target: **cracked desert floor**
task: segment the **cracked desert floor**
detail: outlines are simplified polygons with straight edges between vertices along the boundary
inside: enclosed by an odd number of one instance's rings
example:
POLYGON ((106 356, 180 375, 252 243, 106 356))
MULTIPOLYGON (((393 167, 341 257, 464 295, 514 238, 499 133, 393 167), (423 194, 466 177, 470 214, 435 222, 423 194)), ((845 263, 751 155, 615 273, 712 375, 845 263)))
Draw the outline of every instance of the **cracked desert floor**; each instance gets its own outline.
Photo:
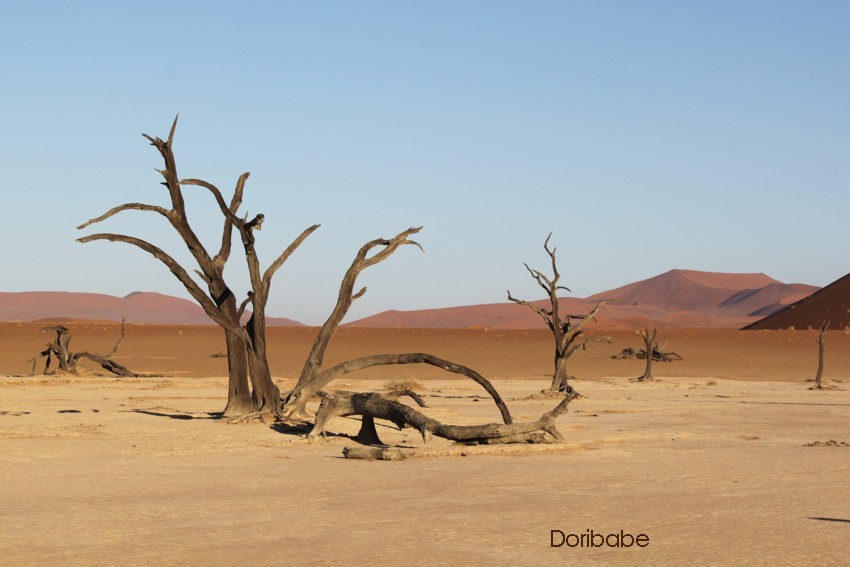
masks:
MULTIPOLYGON (((4 565, 443 565, 847 565, 850 542, 850 333, 827 332, 825 376, 832 390, 808 391, 818 361, 814 331, 659 330, 659 342, 682 355, 685 361, 654 365, 658 381, 638 384, 628 380, 642 372, 643 362, 611 360, 622 348, 642 346, 634 333, 612 333, 613 344, 594 344, 571 359, 572 384, 583 394, 557 422, 568 443, 542 446, 458 447, 434 438, 427 455, 396 462, 347 460, 340 454, 360 425, 358 418, 334 418, 324 441, 309 444, 297 427, 266 423, 229 425, 214 417, 226 398, 226 361, 211 356, 223 351, 222 333, 215 328, 130 325, 116 360, 136 371, 161 374, 154 378, 120 379, 104 376, 30 376, 32 358, 48 339, 35 323, 1 323, 0 330, 0 556, 4 565), (565 535, 587 532, 645 534, 650 544, 626 548, 551 546, 565 535)), ((473 367, 492 380, 518 421, 532 421, 558 402, 535 394, 546 386, 551 359, 550 337, 543 331, 342 329, 332 344, 327 363, 380 352, 427 352, 473 367)), ((429 407, 422 410, 448 424, 498 422, 498 409, 477 384, 425 367, 388 367, 352 375, 329 387, 350 390, 381 390, 390 379, 414 380, 429 407)), ((316 329, 269 329, 272 370, 283 391, 293 385, 316 329)), ((67 323, 74 331, 72 348, 105 352, 114 344, 119 328, 113 325, 67 323)), ((422 448, 418 434, 383 424, 377 428, 386 444, 422 448)))

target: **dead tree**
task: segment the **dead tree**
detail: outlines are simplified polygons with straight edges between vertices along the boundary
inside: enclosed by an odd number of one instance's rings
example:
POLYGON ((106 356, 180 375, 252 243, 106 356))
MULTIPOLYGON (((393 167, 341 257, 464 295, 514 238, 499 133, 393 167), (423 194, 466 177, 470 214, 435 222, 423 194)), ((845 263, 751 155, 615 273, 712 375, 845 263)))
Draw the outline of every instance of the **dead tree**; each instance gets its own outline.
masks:
POLYGON ((651 334, 648 328, 639 332, 645 343, 646 363, 645 369, 643 375, 634 379, 636 382, 642 382, 654 379, 652 375, 652 366, 653 358, 652 354, 657 350, 658 346, 656 341, 657 329, 653 328, 651 334))
POLYGON ((165 163, 164 169, 159 170, 170 197, 172 209, 134 202, 120 205, 77 228, 82 228, 100 222, 126 210, 153 212, 165 218, 183 240, 198 266, 195 272, 207 285, 207 292, 192 278, 187 270, 161 249, 137 237, 108 233, 96 234, 77 239, 83 243, 98 240, 128 243, 147 252, 165 264, 212 320, 225 330, 230 377, 228 403, 224 413, 238 421, 270 414, 280 417, 284 411, 303 413, 307 401, 337 376, 374 365, 424 363, 468 376, 483 386, 493 397, 506 423, 511 423, 511 417, 502 399, 487 380, 469 368, 422 353, 376 355, 350 361, 322 371, 324 356, 333 335, 353 302, 367 292, 365 287, 354 293, 354 287, 360 271, 388 259, 400 246, 410 244, 422 247, 408 238, 422 228, 411 228, 390 239, 377 239, 363 245, 343 278, 336 306, 318 334, 295 388, 284 401, 271 377, 266 350, 265 313, 272 277, 299 246, 319 225, 308 227, 262 272, 255 248, 255 231, 261 229, 265 215, 259 214, 250 220, 237 214, 242 202, 244 186, 249 174, 240 176, 230 202, 226 202, 221 191, 211 183, 198 179, 179 179, 173 152, 173 142, 176 118, 167 140, 144 135, 157 148, 165 163), (224 217, 221 246, 214 257, 205 249, 192 229, 187 218, 182 190, 182 186, 197 186, 207 189, 212 194, 224 217), (238 231, 244 248, 251 286, 246 299, 237 305, 235 296, 223 278, 223 271, 230 254, 233 228, 238 231), (249 303, 253 309, 244 327, 239 323, 249 303))
POLYGON ((555 425, 555 420, 566 411, 569 403, 580 395, 569 386, 565 398, 553 409, 534 422, 513 424, 447 425, 425 415, 411 407, 377 393, 334 392, 324 395, 312 429, 307 438, 314 439, 323 434, 330 419, 337 416, 363 415, 363 423, 358 437, 361 441, 372 440, 374 444, 382 444, 374 427, 374 418, 391 421, 400 429, 411 427, 418 430, 426 444, 433 435, 465 444, 534 443, 548 443, 565 441, 555 425))
POLYGON ((549 307, 545 308, 533 303, 515 298, 508 289, 508 299, 515 303, 529 307, 542 318, 553 334, 555 346, 553 378, 549 390, 554 391, 568 391, 567 359, 579 349, 585 349, 589 342, 612 342, 609 336, 585 336, 583 327, 588 321, 593 320, 598 312, 608 301, 601 301, 587 314, 571 315, 561 315, 558 294, 559 290, 570 291, 567 287, 559 285, 560 276, 556 261, 556 248, 548 248, 552 233, 545 239, 544 248, 550 258, 553 275, 549 278, 541 272, 524 264, 531 276, 547 294, 549 301, 549 307))
POLYGON ((816 389, 820 390, 823 389, 822 379, 824 364, 824 354, 825 332, 828 328, 830 324, 830 321, 823 321, 820 327, 817 340, 819 347, 819 359, 818 366, 813 386, 808 389, 816 389))
POLYGON ((147 252, 162 262, 183 285, 211 319, 224 329, 227 348, 229 381, 227 405, 224 410, 226 417, 270 411, 278 414, 280 407, 279 390, 271 380, 265 350, 265 332, 264 310, 271 278, 298 246, 318 225, 306 229, 272 264, 263 275, 259 276, 259 263, 253 249, 253 230, 259 230, 264 215, 258 215, 250 221, 236 215, 242 203, 244 187, 250 173, 243 173, 238 180, 229 204, 224 203, 221 192, 211 184, 197 179, 180 180, 173 152, 173 141, 177 121, 176 117, 166 141, 143 134, 159 152, 164 162, 164 168, 157 171, 162 175, 171 203, 171 209, 140 203, 125 203, 77 227, 81 229, 107 219, 123 211, 132 210, 156 213, 165 218, 182 239, 197 264, 196 274, 206 283, 206 293, 184 267, 163 250, 144 240, 127 235, 107 233, 93 234, 77 240, 84 243, 99 240, 131 244, 147 252), (211 255, 199 240, 188 220, 181 185, 200 185, 212 191, 224 214, 221 244, 215 255, 211 255), (253 290, 249 295, 254 310, 248 324, 244 328, 239 321, 248 300, 238 305, 234 294, 224 279, 223 272, 231 252, 232 229, 239 229, 246 251, 253 290))
POLYGON ((45 357, 45 366, 42 373, 46 375, 58 372, 77 374, 77 364, 83 359, 88 359, 98 364, 106 370, 121 377, 140 377, 141 375, 112 360, 112 356, 116 353, 125 336, 124 321, 122 320, 120 337, 110 352, 105 355, 84 351, 75 353, 70 351, 70 345, 72 334, 70 329, 61 325, 51 326, 41 329, 41 333, 55 332, 56 336, 53 342, 47 344, 47 348, 31 359, 32 363, 31 375, 35 375, 36 364, 39 357, 45 357), (57 368, 51 372, 50 368, 53 357, 57 360, 57 368))

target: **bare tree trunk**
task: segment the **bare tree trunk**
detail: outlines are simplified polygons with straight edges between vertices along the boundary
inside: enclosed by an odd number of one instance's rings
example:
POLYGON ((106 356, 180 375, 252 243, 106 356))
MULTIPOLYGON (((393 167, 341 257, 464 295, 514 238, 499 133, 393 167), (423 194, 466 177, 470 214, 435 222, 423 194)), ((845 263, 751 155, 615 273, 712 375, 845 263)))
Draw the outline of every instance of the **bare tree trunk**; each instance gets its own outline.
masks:
POLYGON ((636 381, 641 382, 654 379, 652 375, 652 368, 653 354, 657 347, 656 339, 657 329, 654 328, 651 333, 648 328, 643 331, 640 331, 640 335, 643 339, 645 343, 645 349, 647 354, 646 359, 646 365, 643 375, 637 378, 636 381))
POLYGON ((69 349, 69 345, 72 337, 70 329, 60 325, 44 329, 41 331, 56 330, 55 349, 54 353, 58 361, 61 372, 69 372, 73 370, 75 365, 72 362, 72 356, 69 349))
POLYGON ((267 413, 275 415, 280 415, 281 398, 279 389, 274 383, 272 379, 267 356, 266 348, 264 319, 256 313, 253 313, 246 326, 250 338, 249 359, 250 378, 252 383, 254 412, 259 415, 267 413))
POLYGON ((226 406, 222 413, 226 417, 233 417, 254 411, 252 394, 248 376, 248 359, 246 343, 243 339, 230 331, 225 330, 225 338, 227 346, 228 366, 228 397, 226 406))
MULTIPOLYGON (((234 328, 222 327, 224 332, 228 362, 228 395, 226 405, 221 414, 225 417, 233 417, 253 411, 252 393, 249 383, 247 357, 247 346, 244 336, 236 333, 234 328)), ((232 327, 238 325, 240 315, 235 296, 224 280, 222 272, 224 265, 224 260, 230 248, 230 222, 228 218, 225 222, 224 237, 224 253, 220 252, 209 269, 208 288, 212 299, 225 318, 235 323, 232 327)), ((241 192, 237 190, 237 201, 241 200, 241 192)))
POLYGON ((824 321, 821 325, 817 341, 819 346, 819 359, 818 366, 815 378, 815 382, 811 389, 823 389, 822 379, 824 364, 824 354, 825 332, 828 328, 830 324, 830 321, 824 321))
POLYGON ((550 388, 553 391, 566 391, 568 387, 567 358, 560 355, 560 353, 556 353, 555 360, 555 370, 550 388))

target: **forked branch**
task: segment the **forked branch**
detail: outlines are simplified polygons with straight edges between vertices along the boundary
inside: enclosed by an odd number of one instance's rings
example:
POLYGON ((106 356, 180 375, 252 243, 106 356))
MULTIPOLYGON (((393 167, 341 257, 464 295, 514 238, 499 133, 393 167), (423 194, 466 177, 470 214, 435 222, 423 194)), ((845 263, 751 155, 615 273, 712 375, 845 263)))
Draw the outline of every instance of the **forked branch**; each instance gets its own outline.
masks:
POLYGON ((354 289, 359 275, 364 269, 386 260, 401 246, 412 245, 424 251, 419 243, 409 238, 420 231, 422 227, 412 227, 389 239, 376 239, 366 243, 360 248, 350 266, 343 277, 335 306, 317 335, 303 368, 296 386, 285 400, 284 409, 287 414, 304 413, 307 400, 328 382, 318 379, 327 348, 338 327, 355 300, 363 296, 367 292, 365 287, 354 293, 354 289), (377 248, 381 248, 377 252, 371 253, 377 248))

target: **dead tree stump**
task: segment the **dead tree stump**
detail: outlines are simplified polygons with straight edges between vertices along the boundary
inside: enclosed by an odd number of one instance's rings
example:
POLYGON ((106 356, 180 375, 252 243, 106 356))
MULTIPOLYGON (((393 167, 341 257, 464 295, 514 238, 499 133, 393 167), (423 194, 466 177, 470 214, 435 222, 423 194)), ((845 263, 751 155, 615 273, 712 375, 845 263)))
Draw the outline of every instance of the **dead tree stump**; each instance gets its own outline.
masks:
POLYGON ((85 351, 72 353, 69 348, 72 337, 71 329, 62 325, 51 326, 41 329, 41 333, 50 332, 55 332, 56 336, 53 342, 47 344, 47 348, 31 359, 32 363, 31 377, 35 375, 36 364, 39 357, 45 357, 45 366, 42 374, 49 375, 58 372, 77 374, 77 364, 84 358, 95 362, 111 373, 123 377, 139 377, 143 375, 134 372, 116 362, 111 358, 117 351, 125 336, 124 320, 122 320, 120 337, 110 352, 106 355, 102 355, 85 351), (58 367, 51 372, 50 367, 53 356, 58 360, 58 367))

